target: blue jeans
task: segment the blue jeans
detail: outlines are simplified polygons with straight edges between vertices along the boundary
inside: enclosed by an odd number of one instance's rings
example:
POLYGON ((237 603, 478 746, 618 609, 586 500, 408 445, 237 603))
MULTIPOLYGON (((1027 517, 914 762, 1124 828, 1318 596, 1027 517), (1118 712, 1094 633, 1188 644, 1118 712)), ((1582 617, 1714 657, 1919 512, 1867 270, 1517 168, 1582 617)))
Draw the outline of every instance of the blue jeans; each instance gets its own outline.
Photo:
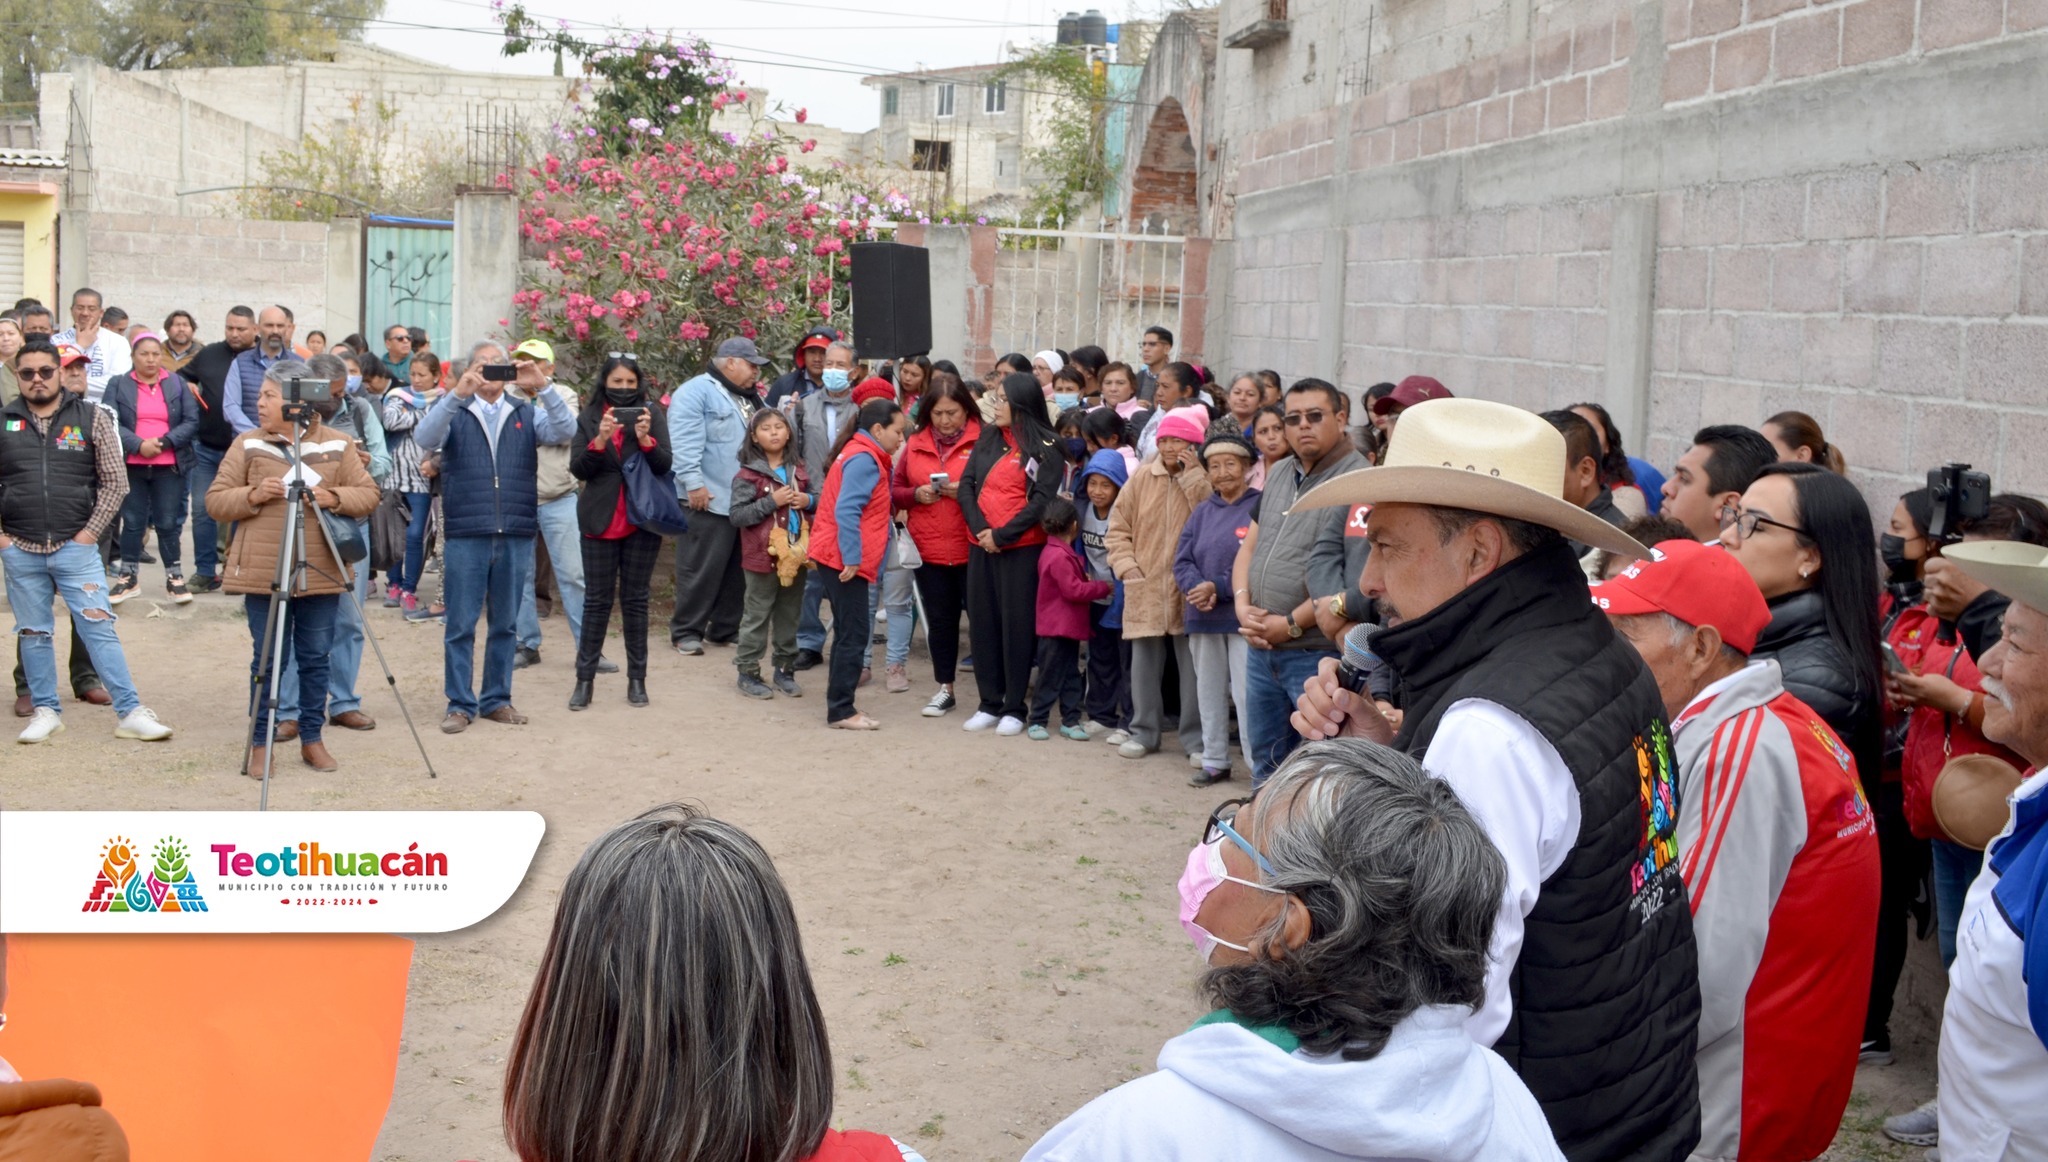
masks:
MULTIPOLYGON (((874 620, 878 612, 886 606, 888 613, 886 632, 886 664, 891 665, 905 665, 908 659, 915 620, 912 572, 894 563, 895 555, 893 544, 877 583, 870 585, 870 608, 868 618, 868 646, 864 654, 871 657, 874 632, 874 620)), ((892 539, 908 535, 892 527, 892 539)))
MULTIPOLYGON (((368 600, 369 573, 366 562, 359 562, 354 568, 356 602, 350 603, 334 594, 337 605, 333 617, 324 702, 326 716, 331 717, 359 709, 362 700, 356 686, 364 645, 364 624, 357 609, 368 600)), ((279 688, 280 718, 295 719, 300 717, 298 670, 295 652, 287 651, 283 681, 279 688)), ((358 522, 367 539, 367 521, 358 522)), ((320 717, 320 706, 313 707, 313 717, 320 717)))
POLYGON ((443 600, 447 607, 444 640, 444 681, 449 713, 463 713, 474 720, 510 703, 516 649, 519 594, 530 587, 531 542, 508 536, 448 537, 443 548, 443 600), (488 616, 481 695, 472 686, 477 622, 488 616))
MULTIPOLYGON (((297 706, 295 712, 280 707, 277 717, 297 719, 300 745, 320 741, 325 720, 323 696, 329 684, 329 652, 336 636, 336 612, 342 600, 338 594, 301 595, 291 600, 278 632, 285 640, 285 671, 278 682, 279 702, 297 706)), ((270 607, 271 595, 245 595, 245 610, 256 653, 252 661, 252 679, 256 684, 257 711, 252 728, 252 741, 258 746, 269 746, 272 733, 267 667, 270 659, 262 655, 264 631, 270 607)))
POLYGON ((218 525, 205 511, 205 497, 225 456, 225 450, 217 450, 200 443, 193 445, 193 454, 185 477, 189 496, 194 547, 194 571, 197 576, 216 576, 219 570, 218 525))
POLYGON ((1960 915, 1968 890, 1983 867, 1985 854, 1936 836, 1931 840, 1933 881, 1941 958, 1945 969, 1951 965, 1956 955, 1956 937, 1960 915))
POLYGON ((0 550, 0 569, 4 569, 6 589, 14 613, 24 674, 35 706, 60 711, 53 636, 55 624, 52 601, 61 595, 97 672, 118 713, 124 717, 141 706, 115 628, 115 616, 107 599, 108 580, 98 546, 68 541, 52 554, 32 553, 15 546, 0 550))
POLYGON ((1316 674, 1322 659, 1337 656, 1325 650, 1249 650, 1246 665, 1246 707, 1249 719, 1245 726, 1243 743, 1252 760, 1254 790, 1264 782, 1302 741, 1289 721, 1307 680, 1316 674))
MULTIPOLYGON (((561 595, 560 605, 569 622, 571 643, 580 643, 585 594, 580 530, 576 513, 577 496, 573 493, 539 505, 537 511, 540 526, 561 595)), ((530 584, 522 593, 518 621, 518 646, 538 650, 542 640, 535 588, 530 584)), ((535 568, 535 550, 529 545, 527 551, 527 571, 530 578, 535 568)))
POLYGON ((158 532, 158 552, 168 577, 181 577, 180 551, 186 504, 185 480, 173 465, 131 465, 127 467, 129 491, 123 503, 118 559, 120 571, 133 575, 140 559, 145 533, 152 527, 158 532))
POLYGON ((425 492, 403 492, 409 511, 405 557, 396 581, 404 592, 415 593, 425 562, 424 542, 430 521, 432 494, 425 492))
POLYGON ((818 569, 811 569, 807 574, 798 625, 797 642, 799 650, 806 650, 822 654, 826 639, 826 631, 822 617, 822 604, 825 594, 825 588, 818 569))

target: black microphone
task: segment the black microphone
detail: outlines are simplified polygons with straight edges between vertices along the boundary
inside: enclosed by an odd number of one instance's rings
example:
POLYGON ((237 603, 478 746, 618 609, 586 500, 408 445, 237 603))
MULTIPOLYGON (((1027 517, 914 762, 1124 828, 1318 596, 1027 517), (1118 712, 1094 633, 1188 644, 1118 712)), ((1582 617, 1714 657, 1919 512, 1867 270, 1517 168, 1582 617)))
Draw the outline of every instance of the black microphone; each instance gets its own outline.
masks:
POLYGON ((1379 660, 1372 650, 1371 640, 1381 627, 1370 623, 1360 623, 1351 628, 1344 636, 1337 674, 1338 683, 1344 688, 1370 700, 1369 681, 1370 674, 1379 665, 1379 660))

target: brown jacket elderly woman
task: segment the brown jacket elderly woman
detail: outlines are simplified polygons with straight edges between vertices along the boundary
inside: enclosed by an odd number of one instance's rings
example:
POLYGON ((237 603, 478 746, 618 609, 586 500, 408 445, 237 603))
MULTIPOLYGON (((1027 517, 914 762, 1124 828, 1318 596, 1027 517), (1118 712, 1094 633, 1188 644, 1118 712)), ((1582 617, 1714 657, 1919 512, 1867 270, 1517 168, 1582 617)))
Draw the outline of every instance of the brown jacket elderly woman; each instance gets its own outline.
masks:
POLYGON ((329 678, 329 655, 334 644, 341 592, 348 587, 344 570, 310 510, 302 516, 306 568, 294 584, 281 630, 297 664, 299 718, 297 724, 278 724, 274 735, 263 639, 286 526, 288 485, 295 475, 310 486, 312 503, 353 521, 368 516, 380 495, 350 438, 314 420, 301 434, 296 467, 293 462, 293 423, 285 418, 282 384, 308 373, 305 363, 285 359, 267 369, 258 400, 258 428, 237 434, 206 497, 206 510, 217 522, 234 524, 222 578, 223 591, 242 594, 255 649, 251 672, 258 694, 250 760, 245 774, 263 778, 271 742, 298 739, 304 764, 322 772, 338 768, 322 742, 329 678))

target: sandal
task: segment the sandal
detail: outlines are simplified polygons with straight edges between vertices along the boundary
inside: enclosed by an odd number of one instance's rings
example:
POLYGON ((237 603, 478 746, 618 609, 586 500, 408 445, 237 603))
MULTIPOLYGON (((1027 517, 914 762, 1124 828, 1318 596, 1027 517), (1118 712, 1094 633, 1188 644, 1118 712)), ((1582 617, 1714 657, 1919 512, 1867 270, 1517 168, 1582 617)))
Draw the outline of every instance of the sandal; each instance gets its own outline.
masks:
POLYGON ((879 729, 879 723, 865 714, 858 713, 852 717, 828 723, 828 728, 844 730, 873 731, 879 729))

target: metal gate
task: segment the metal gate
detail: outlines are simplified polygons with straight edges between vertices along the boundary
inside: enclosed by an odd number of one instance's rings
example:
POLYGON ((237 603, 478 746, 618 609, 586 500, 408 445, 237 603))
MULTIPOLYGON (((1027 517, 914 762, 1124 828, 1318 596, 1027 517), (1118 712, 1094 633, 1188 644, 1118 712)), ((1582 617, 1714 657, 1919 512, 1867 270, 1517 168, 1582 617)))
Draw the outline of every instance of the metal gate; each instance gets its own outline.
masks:
POLYGON ((418 326, 428 333, 433 351, 445 360, 459 354, 453 349, 452 322, 453 276, 453 221, 403 218, 373 215, 364 219, 362 318, 365 333, 381 351, 381 333, 392 325, 418 326))
POLYGON ((1112 360, 1137 361, 1144 329, 1161 324, 1181 335, 1185 237, 1164 233, 1099 232, 999 227, 998 261, 991 305, 991 344, 998 353, 1073 348, 1091 343, 1103 347, 1112 360))

